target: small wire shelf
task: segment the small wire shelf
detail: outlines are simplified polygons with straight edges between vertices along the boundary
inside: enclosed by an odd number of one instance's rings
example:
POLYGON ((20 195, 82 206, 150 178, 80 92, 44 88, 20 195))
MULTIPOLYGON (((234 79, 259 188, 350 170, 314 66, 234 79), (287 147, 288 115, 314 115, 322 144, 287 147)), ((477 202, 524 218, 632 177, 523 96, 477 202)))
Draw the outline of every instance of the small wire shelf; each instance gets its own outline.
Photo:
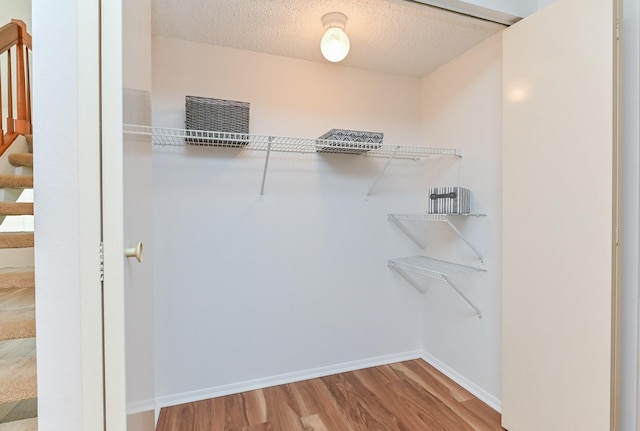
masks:
POLYGON ((391 219, 413 221, 445 222, 449 220, 449 218, 454 217, 485 217, 487 214, 479 213, 457 214, 441 214, 419 213, 411 214, 398 213, 394 214, 390 214, 387 216, 391 219))
POLYGON ((421 256, 412 256, 414 257, 396 258, 389 260, 389 265, 393 267, 398 267, 417 274, 446 281, 449 274, 456 273, 487 272, 483 267, 464 265, 434 258, 421 256))
POLYGON ((427 213, 405 214, 399 213, 401 214, 388 214, 388 220, 393 223, 403 232, 417 245, 424 250, 426 244, 407 228, 402 222, 407 221, 443 222, 447 224, 451 229, 469 248, 480 260, 482 262, 484 262, 484 258, 478 249, 472 245, 458 228, 452 223, 451 219, 458 217, 486 217, 486 214, 479 213, 459 214, 433 214, 427 213))
POLYGON ((419 291, 423 294, 427 292, 413 279, 409 276, 408 272, 443 281, 450 285, 476 312, 478 317, 482 318, 482 314, 480 310, 469 298, 466 294, 453 283, 449 277, 450 273, 457 273, 486 272, 485 268, 465 265, 423 256, 415 256, 411 257, 399 258, 389 260, 388 265, 396 271, 419 291))
POLYGON ((366 142, 351 142, 336 140, 287 137, 225 132, 207 131, 133 125, 125 125, 123 133, 152 136, 154 146, 210 146, 236 148, 241 147, 248 150, 286 152, 309 153, 326 152, 327 147, 331 149, 331 153, 342 153, 347 154, 364 153, 369 157, 416 159, 437 156, 462 156, 461 149, 381 144, 378 149, 366 142))

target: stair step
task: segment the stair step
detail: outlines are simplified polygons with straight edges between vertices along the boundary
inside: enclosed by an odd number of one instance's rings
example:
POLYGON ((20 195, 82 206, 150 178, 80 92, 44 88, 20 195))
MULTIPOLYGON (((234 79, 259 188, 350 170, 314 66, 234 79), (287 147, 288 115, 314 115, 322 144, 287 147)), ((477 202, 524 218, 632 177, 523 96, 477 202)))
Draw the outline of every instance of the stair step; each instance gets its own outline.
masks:
POLYGON ((36 333, 35 318, 35 289, 31 288, 25 288, 21 289, 0 289, 0 341, 35 337, 36 333))
POLYGON ((0 341, 27 338, 31 338, 36 336, 35 316, 35 309, 32 307, 27 307, 10 310, 0 310, 0 341))
POLYGON ((8 159, 11 165, 18 167, 33 167, 33 154, 29 153, 14 153, 9 155, 8 159))
POLYGON ((33 268, 4 268, 0 270, 0 289, 29 288, 35 288, 35 276, 33 268))
POLYGON ((0 216, 15 215, 34 215, 34 207, 33 203, 29 202, 0 202, 0 216))
POLYGON ((33 176, 29 175, 0 175, 0 188, 33 188, 33 176))
POLYGON ((6 359, 0 360, 0 403, 4 403, 33 398, 37 397, 36 360, 35 356, 30 358, 10 359, 6 359))
POLYGON ((19 248, 34 247, 34 232, 5 232, 0 234, 0 249, 5 248, 19 248))
POLYGON ((37 418, 28 419, 11 422, 4 423, 0 424, 0 431, 37 431, 38 425, 37 418))

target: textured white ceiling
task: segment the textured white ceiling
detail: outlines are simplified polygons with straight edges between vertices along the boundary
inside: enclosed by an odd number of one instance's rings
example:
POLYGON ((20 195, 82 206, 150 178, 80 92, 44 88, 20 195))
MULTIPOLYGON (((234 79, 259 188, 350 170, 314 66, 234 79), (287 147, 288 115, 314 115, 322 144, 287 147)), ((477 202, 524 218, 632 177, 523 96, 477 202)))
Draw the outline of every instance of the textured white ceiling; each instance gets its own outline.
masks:
POLYGON ((152 31, 154 35, 272 54, 326 63, 320 53, 319 44, 324 31, 320 19, 325 13, 338 11, 348 16, 346 31, 351 41, 351 52, 341 65, 392 74, 419 77, 426 75, 488 37, 504 29, 503 25, 477 19, 407 0, 152 0, 152 31))

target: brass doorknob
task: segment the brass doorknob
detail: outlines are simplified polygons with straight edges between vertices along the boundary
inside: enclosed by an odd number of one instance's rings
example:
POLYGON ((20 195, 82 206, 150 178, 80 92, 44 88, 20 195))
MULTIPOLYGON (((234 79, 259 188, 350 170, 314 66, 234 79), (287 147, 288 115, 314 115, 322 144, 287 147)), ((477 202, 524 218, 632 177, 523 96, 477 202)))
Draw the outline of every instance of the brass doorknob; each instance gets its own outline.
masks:
POLYGON ((134 257, 139 261, 137 262, 142 262, 143 256, 143 243, 139 241, 135 248, 129 248, 125 249, 125 256, 128 257, 134 257))

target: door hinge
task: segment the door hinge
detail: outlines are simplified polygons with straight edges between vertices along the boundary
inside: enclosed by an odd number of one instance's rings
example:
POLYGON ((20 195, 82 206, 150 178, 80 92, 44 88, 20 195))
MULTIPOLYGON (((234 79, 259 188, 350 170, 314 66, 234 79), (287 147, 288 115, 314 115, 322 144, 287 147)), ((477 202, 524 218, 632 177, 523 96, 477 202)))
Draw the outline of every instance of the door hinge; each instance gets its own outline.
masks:
POLYGON ((616 22, 616 39, 619 40, 620 38, 620 22, 618 19, 616 22))
POLYGON ((619 244, 619 225, 616 225, 615 228, 615 243, 617 247, 619 244))
POLYGON ((100 254, 100 281, 103 282, 104 280, 104 243, 102 242, 100 242, 100 250, 99 248, 100 254))

